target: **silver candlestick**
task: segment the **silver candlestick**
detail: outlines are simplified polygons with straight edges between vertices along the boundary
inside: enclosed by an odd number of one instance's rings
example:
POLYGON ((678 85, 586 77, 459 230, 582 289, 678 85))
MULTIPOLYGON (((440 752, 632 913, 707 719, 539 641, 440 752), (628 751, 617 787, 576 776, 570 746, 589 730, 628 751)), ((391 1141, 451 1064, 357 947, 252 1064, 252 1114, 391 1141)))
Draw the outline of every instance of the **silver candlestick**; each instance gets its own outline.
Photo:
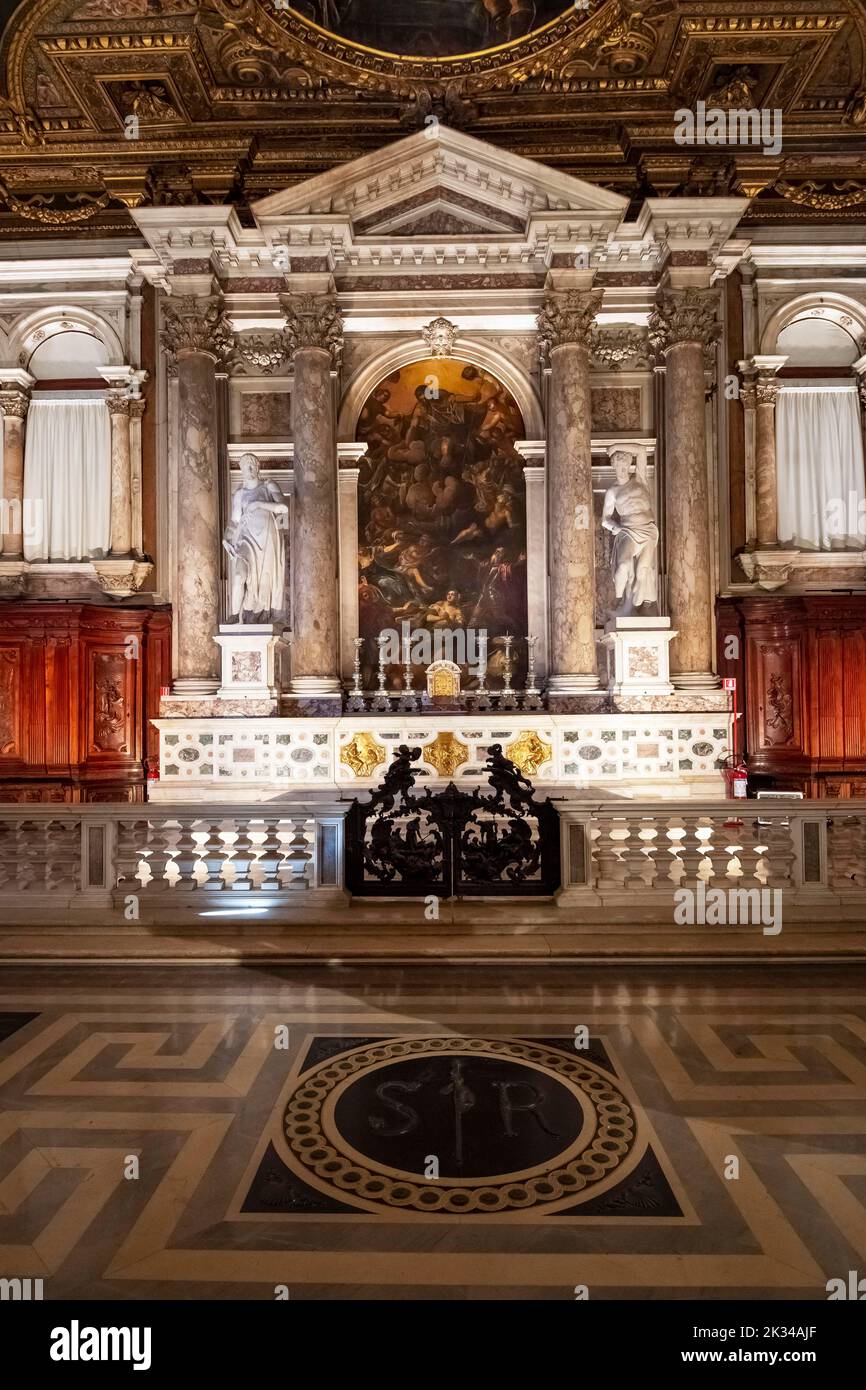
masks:
POLYGON ((516 693, 512 686, 512 655, 511 650, 514 640, 510 634, 506 633, 503 638, 503 643, 505 648, 504 665, 504 684, 500 693, 500 708, 516 708, 516 693))
POLYGON ((487 660, 487 645, 488 641, 486 631, 478 636, 478 679, 476 690, 471 692, 472 708, 479 710, 488 710, 491 704, 490 692, 486 684, 487 660))
POLYGON ((376 639, 378 647, 378 687, 373 698, 372 709, 377 712, 390 712, 391 706, 389 695, 385 682, 385 647, 388 640, 385 634, 380 633, 376 639))
POLYGON ((529 634, 525 639, 527 646, 527 673, 524 694, 524 708, 534 710, 542 707, 540 690, 536 683, 535 648, 538 638, 534 635, 529 634))
POLYGON ((361 687, 361 652, 364 646, 365 639, 359 636, 352 639, 355 651, 353 663, 353 682, 348 705, 349 712, 364 712, 366 708, 366 703, 364 699, 361 687))
POLYGON ((416 708, 416 699, 413 689, 413 682, 410 641, 404 636, 402 655, 402 663, 404 687, 398 701, 398 709, 407 712, 414 712, 416 708))

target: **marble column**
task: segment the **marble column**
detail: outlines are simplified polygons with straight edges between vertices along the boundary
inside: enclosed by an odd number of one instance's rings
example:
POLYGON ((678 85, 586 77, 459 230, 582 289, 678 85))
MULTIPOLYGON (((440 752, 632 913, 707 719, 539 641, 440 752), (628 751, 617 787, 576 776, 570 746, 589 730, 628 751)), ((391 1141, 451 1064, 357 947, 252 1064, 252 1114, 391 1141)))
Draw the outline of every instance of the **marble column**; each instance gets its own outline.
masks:
POLYGON ((775 408, 779 387, 777 382, 760 378, 756 384, 755 470, 756 474, 756 539, 759 548, 778 544, 777 474, 776 469, 775 408))
POLYGON ((177 518, 178 529, 175 616, 177 628, 177 672, 173 689, 180 695, 212 694, 219 686, 220 654, 214 639, 220 620, 220 561, 221 549, 218 416, 216 371, 233 350, 233 338, 220 295, 214 294, 205 297, 181 296, 163 301, 163 346, 177 363, 179 436, 178 453, 177 518))
POLYGON ((853 369, 856 375, 858 392, 861 410, 861 422, 863 433, 863 439, 864 455, 866 455, 866 353, 865 353, 853 363, 853 369))
POLYGON ((548 691, 553 696, 568 696, 599 690, 595 636, 595 527, 592 490, 590 359, 588 338, 603 296, 601 290, 571 289, 548 294, 538 321, 540 346, 549 374, 547 421, 547 482, 549 546, 549 660, 548 691))
POLYGON ((746 543, 748 547, 755 548, 757 533, 756 508, 756 423, 757 395, 753 369, 749 363, 741 362, 740 366, 744 373, 744 380, 740 390, 740 400, 744 414, 745 499, 745 519, 746 543))
POLYGON ((527 634, 536 636, 535 652, 537 677, 546 681, 548 670, 547 567, 547 525, 545 447, 544 441, 532 441, 516 440, 515 449, 527 461, 523 471, 525 483, 527 574, 527 634))
POLYGON ((671 646, 671 678, 675 687, 685 689, 716 688, 719 682, 713 674, 713 597, 709 556, 710 539, 705 396, 706 358, 721 328, 716 318, 717 294, 709 289, 661 290, 649 322, 651 340, 665 359, 665 428, 666 482, 665 493, 668 608, 672 626, 678 633, 671 646))
POLYGON ((110 517, 110 553, 112 557, 124 557, 129 555, 132 549, 132 507, 130 432, 130 398, 125 390, 114 390, 107 393, 106 402, 110 418, 111 434, 111 494, 110 517))
POLYGON ((132 550, 137 555, 143 554, 142 474, 142 466, 141 423, 145 408, 145 400, 139 397, 130 398, 130 464, 131 486, 132 550))
POLYGON ((339 676, 339 598, 338 589, 336 416, 332 372, 339 360, 342 332, 341 316, 335 297, 329 294, 284 295, 283 307, 287 322, 285 338, 294 373, 291 413, 292 417, 294 483, 291 543, 292 609, 291 694, 312 701, 310 711, 320 700, 323 707, 342 691, 339 676))
POLYGON ((29 389, 35 379, 22 369, 0 373, 0 406, 3 412, 3 479, 2 498, 2 553, 5 559, 23 558, 24 528, 23 508, 25 420, 29 406, 29 389))

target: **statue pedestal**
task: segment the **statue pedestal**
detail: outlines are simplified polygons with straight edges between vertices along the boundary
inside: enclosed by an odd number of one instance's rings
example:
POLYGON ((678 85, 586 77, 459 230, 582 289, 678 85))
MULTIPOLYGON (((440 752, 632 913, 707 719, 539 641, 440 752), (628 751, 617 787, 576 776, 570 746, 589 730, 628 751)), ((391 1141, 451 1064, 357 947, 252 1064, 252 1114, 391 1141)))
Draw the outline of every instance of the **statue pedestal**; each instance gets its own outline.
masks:
POLYGON ((219 634, 213 639, 221 649, 221 684, 216 698, 236 700, 273 701, 275 714, 277 708, 278 692, 275 675, 275 651, 283 629, 273 624, 238 624, 220 624, 219 634))
POLYGON ((655 616, 645 617, 615 617, 606 624, 603 644, 609 651, 609 691, 616 696, 671 695, 674 688, 669 679, 669 644, 677 634, 670 626, 670 619, 655 616))

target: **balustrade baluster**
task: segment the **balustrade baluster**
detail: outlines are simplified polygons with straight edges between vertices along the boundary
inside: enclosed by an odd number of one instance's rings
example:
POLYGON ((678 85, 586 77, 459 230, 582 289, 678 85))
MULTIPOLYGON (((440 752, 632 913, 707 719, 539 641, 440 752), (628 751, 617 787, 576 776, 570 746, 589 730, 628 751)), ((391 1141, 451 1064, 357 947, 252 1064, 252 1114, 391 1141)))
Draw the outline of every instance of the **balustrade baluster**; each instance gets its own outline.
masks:
POLYGON ((12 822, 0 821, 0 889, 14 889, 17 882, 18 848, 16 828, 12 822))
POLYGON ((279 837, 280 815, 267 814, 264 825, 265 837, 260 847, 260 855, 258 862, 260 874, 259 887, 260 891, 269 892, 279 891, 280 887, 279 870, 281 865, 284 849, 279 837))
POLYGON ((614 839, 614 832, 620 832, 623 828, 622 817, 600 816, 597 822, 599 835, 593 847, 593 854, 597 871, 597 879, 596 886, 599 891, 620 891, 623 887, 627 869, 622 857, 623 842, 619 835, 614 839))
POLYGON ((758 870, 762 863, 766 841, 763 828, 759 826, 754 815, 744 814, 737 825, 726 827, 729 838, 728 843, 737 845, 736 853, 740 863, 741 874, 732 879, 729 886, 747 889, 764 887, 764 879, 758 875, 758 870))
POLYGON ((648 842, 641 838, 641 833, 645 827, 645 822, 639 818, 629 826, 629 838, 623 842, 622 859, 624 869, 623 886, 627 889, 644 890, 648 885, 650 860, 646 852, 648 842))
POLYGON ((680 861, 683 866, 683 874, 680 880, 680 886, 695 889, 699 878, 701 865, 707 853, 703 839, 696 834, 703 823, 703 818, 685 814, 681 819, 685 833, 680 841, 680 861))
POLYGON ((46 885, 51 892, 74 893, 81 887, 81 835, 79 822, 67 820, 50 822, 46 827, 46 885))
POLYGON ((864 867, 862 858, 864 849, 862 833, 863 821, 845 813, 836 813, 828 822, 828 856, 830 885, 835 888, 850 888, 858 886, 858 878, 861 883, 864 867))
POLYGON ((46 823, 41 821, 26 820, 18 823, 16 839, 17 844, 18 864, 17 886, 20 890, 40 892, 45 890, 48 853, 46 843, 46 823))
POLYGON ((141 882, 138 875, 142 861, 148 862, 144 853, 148 846, 148 820, 139 817, 134 820, 121 820, 117 823, 114 858, 114 882, 117 887, 123 886, 131 892, 138 892, 141 888, 141 882))
POLYGON ((253 885, 251 870, 255 858, 254 847, 249 831, 251 817, 238 815, 236 819, 237 825, 237 835, 232 847, 233 851, 232 864, 235 876, 232 886, 234 891, 248 891, 253 885))
POLYGON ((280 877, 284 888, 291 890, 307 889, 310 885, 308 871, 312 860, 306 828, 307 818, 306 813, 294 814, 287 814, 286 817, 290 822, 293 831, 286 850, 286 857, 280 868, 280 877))
POLYGON ((167 850, 170 843, 169 826, 156 820, 150 820, 148 825, 147 848, 150 852, 146 858, 151 877, 143 889, 149 896, 170 892, 171 884, 170 879, 166 877, 166 872, 173 859, 167 850))
POLYGON ((198 846, 193 833, 194 829, 199 823, 199 817, 180 817, 174 862, 178 872, 174 887, 177 892, 188 892, 198 890, 199 884, 194 872, 198 859, 198 846))
POLYGON ((767 866, 766 887, 787 890, 793 887, 793 867, 796 857, 791 821, 773 815, 766 825, 758 827, 767 850, 763 858, 767 866))
POLYGON ((207 877, 201 885, 206 891, 225 891, 230 888, 226 868, 231 856, 231 850, 224 837, 226 827, 222 819, 212 819, 207 826, 207 838, 204 843, 201 861, 206 871, 207 877))

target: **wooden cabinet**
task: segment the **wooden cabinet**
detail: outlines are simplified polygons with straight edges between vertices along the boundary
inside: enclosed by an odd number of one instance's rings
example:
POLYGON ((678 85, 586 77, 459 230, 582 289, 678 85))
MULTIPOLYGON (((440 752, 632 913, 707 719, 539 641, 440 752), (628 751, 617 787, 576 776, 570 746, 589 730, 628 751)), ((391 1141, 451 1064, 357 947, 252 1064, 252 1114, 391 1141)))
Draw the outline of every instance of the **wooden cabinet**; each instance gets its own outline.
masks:
POLYGON ((739 705, 745 711, 744 731, 751 787, 801 790, 812 796, 866 796, 866 596, 720 598, 717 613, 720 673, 738 677, 739 705))
POLYGON ((170 615, 167 610, 52 603, 0 603, 0 802, 144 800, 147 759, 158 760, 158 734, 149 721, 158 715, 160 686, 170 682, 170 615))

